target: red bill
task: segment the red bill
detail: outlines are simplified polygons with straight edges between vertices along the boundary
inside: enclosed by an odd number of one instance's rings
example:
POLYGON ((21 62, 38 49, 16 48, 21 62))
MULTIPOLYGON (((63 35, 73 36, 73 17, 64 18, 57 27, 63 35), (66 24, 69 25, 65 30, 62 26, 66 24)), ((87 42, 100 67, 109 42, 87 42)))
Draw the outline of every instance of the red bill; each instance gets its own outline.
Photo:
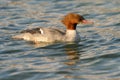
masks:
POLYGON ((94 22, 89 20, 82 20, 82 24, 94 24, 94 22))

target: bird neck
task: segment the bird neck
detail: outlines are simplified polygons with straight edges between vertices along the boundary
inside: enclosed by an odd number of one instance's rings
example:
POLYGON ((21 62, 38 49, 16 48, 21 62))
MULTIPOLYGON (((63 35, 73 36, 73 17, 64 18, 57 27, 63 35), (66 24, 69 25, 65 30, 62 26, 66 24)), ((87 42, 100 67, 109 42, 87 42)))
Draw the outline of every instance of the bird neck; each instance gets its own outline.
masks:
POLYGON ((76 30, 76 28, 77 24, 70 24, 70 23, 66 25, 68 31, 69 30, 76 30))
POLYGON ((67 28, 65 38, 66 41, 76 41, 77 39, 77 37, 78 35, 76 30, 68 30, 67 28))

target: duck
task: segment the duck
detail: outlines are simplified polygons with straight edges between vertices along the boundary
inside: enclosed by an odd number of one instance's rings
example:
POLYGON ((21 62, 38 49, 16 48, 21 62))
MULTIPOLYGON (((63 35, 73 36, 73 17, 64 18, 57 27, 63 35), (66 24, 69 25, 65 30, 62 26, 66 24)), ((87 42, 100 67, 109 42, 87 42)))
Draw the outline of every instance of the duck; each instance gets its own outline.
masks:
POLYGON ((86 24, 93 24, 93 22, 89 20, 87 20, 82 16, 76 13, 70 13, 66 14, 62 19, 61 22, 65 25, 66 29, 67 30, 62 30, 58 28, 44 27, 40 27, 29 29, 24 30, 20 32, 21 33, 12 37, 14 39, 20 39, 28 41, 31 41, 35 43, 46 42, 78 42, 80 41, 80 37, 79 34, 76 29, 78 23, 79 25, 79 23, 86 24))

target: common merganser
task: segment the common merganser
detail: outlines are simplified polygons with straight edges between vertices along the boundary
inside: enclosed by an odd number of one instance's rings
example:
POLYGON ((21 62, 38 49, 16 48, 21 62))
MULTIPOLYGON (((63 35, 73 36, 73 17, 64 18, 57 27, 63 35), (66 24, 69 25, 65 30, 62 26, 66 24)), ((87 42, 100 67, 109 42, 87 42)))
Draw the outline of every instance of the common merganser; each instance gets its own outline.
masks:
POLYGON ((76 27, 78 23, 89 24, 93 23, 92 21, 84 20, 86 19, 82 16, 78 14, 74 13, 70 13, 66 15, 65 15, 63 19, 61 21, 66 27, 66 31, 63 30, 62 32, 60 29, 52 28, 39 27, 37 28, 29 29, 21 31, 21 34, 14 36, 11 38, 20 39, 21 39, 34 42, 34 43, 45 42, 76 42, 80 41, 80 37, 77 31, 76 32, 76 27))

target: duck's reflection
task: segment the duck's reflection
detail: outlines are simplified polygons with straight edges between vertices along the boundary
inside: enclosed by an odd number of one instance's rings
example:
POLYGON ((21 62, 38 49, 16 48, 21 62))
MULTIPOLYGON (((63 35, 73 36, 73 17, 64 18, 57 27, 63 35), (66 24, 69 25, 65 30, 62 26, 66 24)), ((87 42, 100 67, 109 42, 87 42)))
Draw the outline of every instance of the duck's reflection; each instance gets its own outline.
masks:
MULTIPOLYGON (((69 65, 74 65, 79 61, 80 57, 79 51, 80 53, 79 47, 80 45, 76 43, 66 43, 64 44, 60 44, 63 45, 65 46, 62 46, 63 53, 64 51, 66 55, 67 53, 67 56, 65 56, 66 60, 65 58, 64 64, 68 65, 71 66, 69 65)), ((33 45, 37 48, 40 47, 38 48, 43 47, 48 47, 49 46, 50 48, 50 45, 53 45, 53 43, 39 43, 41 44, 37 44, 33 45)), ((60 45, 59 43, 55 45, 54 43, 54 46, 54 47, 60 45)), ((54 49, 53 47, 52 49, 54 49)))
POLYGON ((80 57, 78 46, 80 45, 73 43, 71 44, 66 44, 64 48, 65 48, 65 52, 67 55, 67 59, 69 59, 65 62, 64 63, 68 65, 74 65, 79 61, 80 57))

